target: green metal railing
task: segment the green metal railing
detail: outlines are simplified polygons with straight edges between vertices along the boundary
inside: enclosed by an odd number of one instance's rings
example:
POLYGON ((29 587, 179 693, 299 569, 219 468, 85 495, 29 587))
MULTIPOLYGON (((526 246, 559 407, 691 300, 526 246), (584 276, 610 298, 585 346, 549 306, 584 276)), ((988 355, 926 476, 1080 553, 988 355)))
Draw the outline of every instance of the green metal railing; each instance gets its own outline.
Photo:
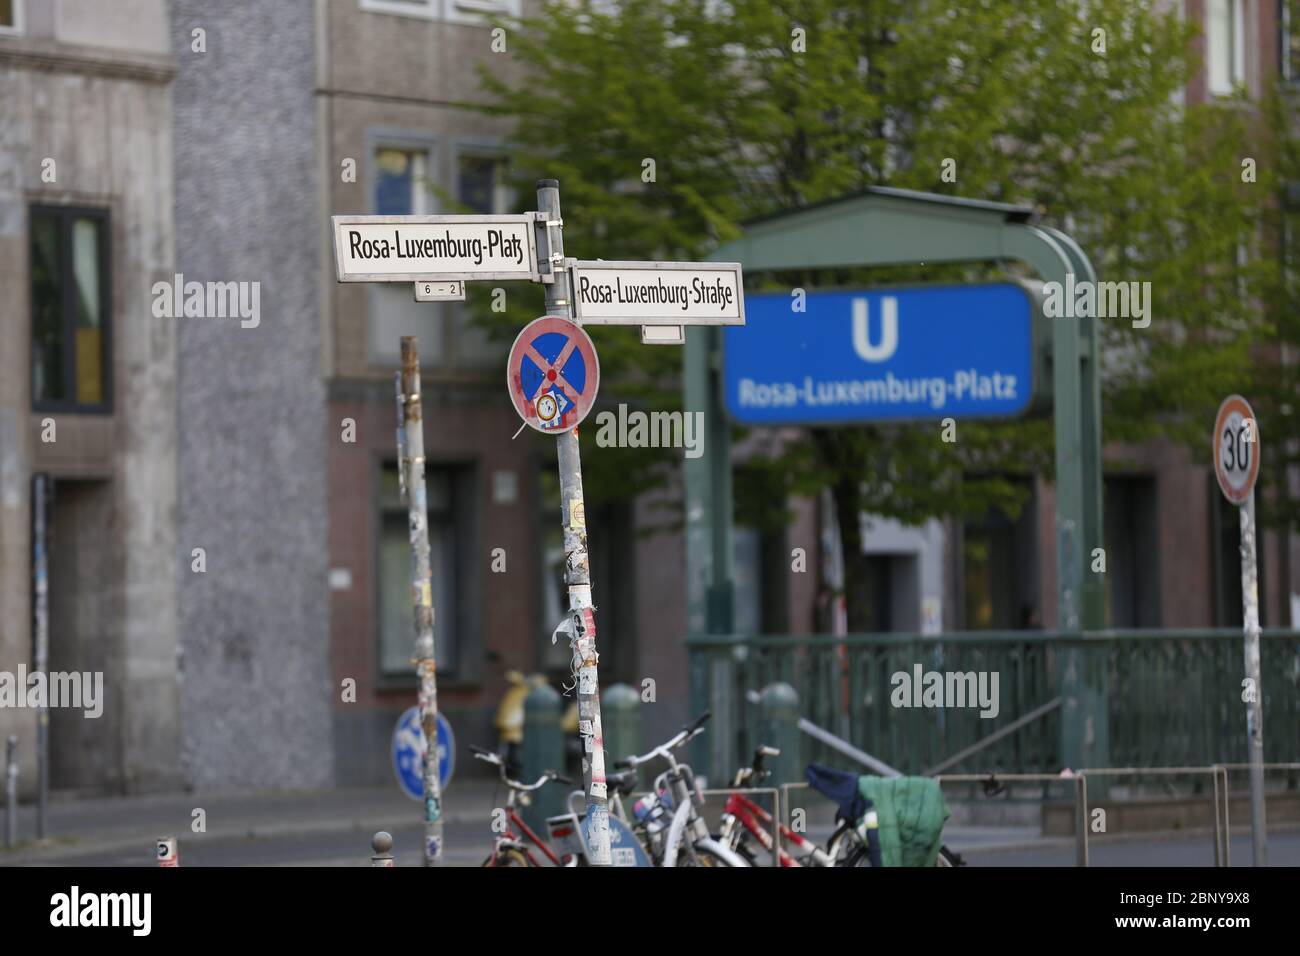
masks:
MULTIPOLYGON (((729 776, 760 741, 754 739, 760 716, 757 693, 772 682, 787 682, 797 691, 803 716, 908 774, 922 773, 1061 696, 1059 666, 1063 650, 1076 649, 1105 667, 1107 728, 1093 728, 1088 732, 1109 731, 1110 766, 1182 766, 1245 761, 1245 711, 1242 702, 1242 640, 1240 630, 1137 630, 1064 634, 1038 631, 959 633, 928 636, 894 633, 845 636, 692 635, 687 638, 694 710, 712 709, 715 720, 692 758, 713 773, 729 776), (981 718, 979 708, 894 707, 895 673, 913 674, 917 664, 924 671, 998 673, 997 715, 981 718)), ((1265 630, 1262 641, 1265 760, 1276 762, 1300 759, 1300 631, 1265 630)), ((1057 707, 945 769, 949 774, 969 770, 1031 773, 1060 771, 1062 708, 1057 707)), ((835 755, 809 738, 800 759, 835 763, 835 755)))

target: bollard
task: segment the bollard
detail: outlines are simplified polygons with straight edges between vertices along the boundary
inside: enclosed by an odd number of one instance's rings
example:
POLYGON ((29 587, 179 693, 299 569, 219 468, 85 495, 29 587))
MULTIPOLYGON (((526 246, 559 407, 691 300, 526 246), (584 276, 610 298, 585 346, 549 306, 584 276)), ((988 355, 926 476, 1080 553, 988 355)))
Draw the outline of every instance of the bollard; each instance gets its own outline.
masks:
MULTIPOLYGON (((763 785, 774 787, 802 781, 802 739, 799 727, 800 709, 798 694, 792 686, 782 681, 765 686, 760 695, 758 736, 754 743, 775 747, 781 751, 780 756, 766 759, 764 766, 772 771, 763 785)), ((754 757, 752 752, 742 755, 742 759, 747 763, 754 757)))
POLYGON ((373 854, 371 860, 371 867, 395 867, 395 861, 392 852, 393 840, 390 834, 385 831, 379 831, 374 834, 371 841, 373 854))
POLYGON ((178 843, 176 837, 165 837, 157 840, 156 847, 158 866, 168 868, 179 868, 178 843))
MULTIPOLYGON (((524 701, 524 726, 521 765, 521 783, 532 784, 548 769, 565 774, 564 736, 561 728, 562 696, 548 685, 542 684, 532 689, 524 701)), ((558 782, 552 782, 529 795, 530 799, 527 806, 520 805, 519 811, 531 829, 541 834, 546 834, 546 817, 562 813, 565 805, 566 787, 558 782)))
POLYGON ((5 802, 6 806, 5 827, 5 849, 12 849, 16 841, 17 807, 17 790, 18 768, 16 751, 18 740, 15 735, 11 735, 7 738, 6 747, 5 772, 5 802))
MULTIPOLYGON (((640 697, 635 689, 623 682, 611 686, 602 693, 602 716, 607 770, 614 770, 617 761, 640 753, 642 748, 640 697)), ((641 777, 639 771, 636 778, 639 790, 641 777)))

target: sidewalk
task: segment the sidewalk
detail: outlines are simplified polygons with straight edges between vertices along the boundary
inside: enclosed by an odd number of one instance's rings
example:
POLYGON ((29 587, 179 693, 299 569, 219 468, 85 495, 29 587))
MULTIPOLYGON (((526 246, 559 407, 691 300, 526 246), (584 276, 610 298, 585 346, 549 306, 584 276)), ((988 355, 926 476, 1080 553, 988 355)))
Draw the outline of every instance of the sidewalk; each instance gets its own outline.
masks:
MULTIPOLYGON (((149 850, 159 837, 176 836, 184 847, 187 841, 251 840, 354 832, 366 835, 420 823, 420 805, 391 785, 381 787, 289 792, 252 792, 213 794, 187 793, 144 796, 52 799, 48 807, 47 840, 36 843, 36 806, 26 804, 19 806, 17 842, 13 851, 7 852, 0 845, 0 866, 48 862, 110 851, 149 850), (191 830, 195 808, 206 811, 206 831, 200 835, 191 830)), ((503 787, 489 779, 454 780, 444 796, 444 823, 486 825, 493 807, 504 801, 503 787)))

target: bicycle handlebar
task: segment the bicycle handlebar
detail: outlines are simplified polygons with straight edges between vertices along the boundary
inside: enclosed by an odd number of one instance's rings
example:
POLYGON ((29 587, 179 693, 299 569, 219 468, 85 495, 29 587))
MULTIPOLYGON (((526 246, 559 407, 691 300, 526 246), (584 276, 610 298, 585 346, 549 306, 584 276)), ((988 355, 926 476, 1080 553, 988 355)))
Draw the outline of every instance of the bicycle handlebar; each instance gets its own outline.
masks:
POLYGON ((615 767, 622 769, 632 769, 657 757, 671 759, 670 751, 676 749, 703 731, 703 726, 711 717, 711 712, 706 711, 693 722, 685 726, 674 737, 643 755, 638 756, 634 755, 615 761, 615 767))
POLYGON ((476 758, 498 767, 500 779, 511 789, 523 792, 530 792, 538 789, 553 779, 567 785, 572 785, 572 780, 551 770, 545 771, 537 781, 530 785, 512 779, 507 776, 506 768, 502 759, 498 754, 470 744, 469 749, 476 758))

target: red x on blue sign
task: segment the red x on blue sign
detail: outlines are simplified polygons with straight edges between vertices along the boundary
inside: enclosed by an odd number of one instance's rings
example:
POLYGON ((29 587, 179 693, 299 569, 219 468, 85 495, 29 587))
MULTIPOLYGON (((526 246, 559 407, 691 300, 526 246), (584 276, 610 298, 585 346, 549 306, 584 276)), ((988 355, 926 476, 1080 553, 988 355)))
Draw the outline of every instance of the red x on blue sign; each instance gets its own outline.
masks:
POLYGON ((507 365, 508 390, 517 412, 528 425, 539 431, 555 434, 574 428, 585 418, 594 403, 599 383, 599 364, 594 345, 588 335, 579 326, 563 318, 548 316, 535 319, 519 333, 511 349, 507 365))

